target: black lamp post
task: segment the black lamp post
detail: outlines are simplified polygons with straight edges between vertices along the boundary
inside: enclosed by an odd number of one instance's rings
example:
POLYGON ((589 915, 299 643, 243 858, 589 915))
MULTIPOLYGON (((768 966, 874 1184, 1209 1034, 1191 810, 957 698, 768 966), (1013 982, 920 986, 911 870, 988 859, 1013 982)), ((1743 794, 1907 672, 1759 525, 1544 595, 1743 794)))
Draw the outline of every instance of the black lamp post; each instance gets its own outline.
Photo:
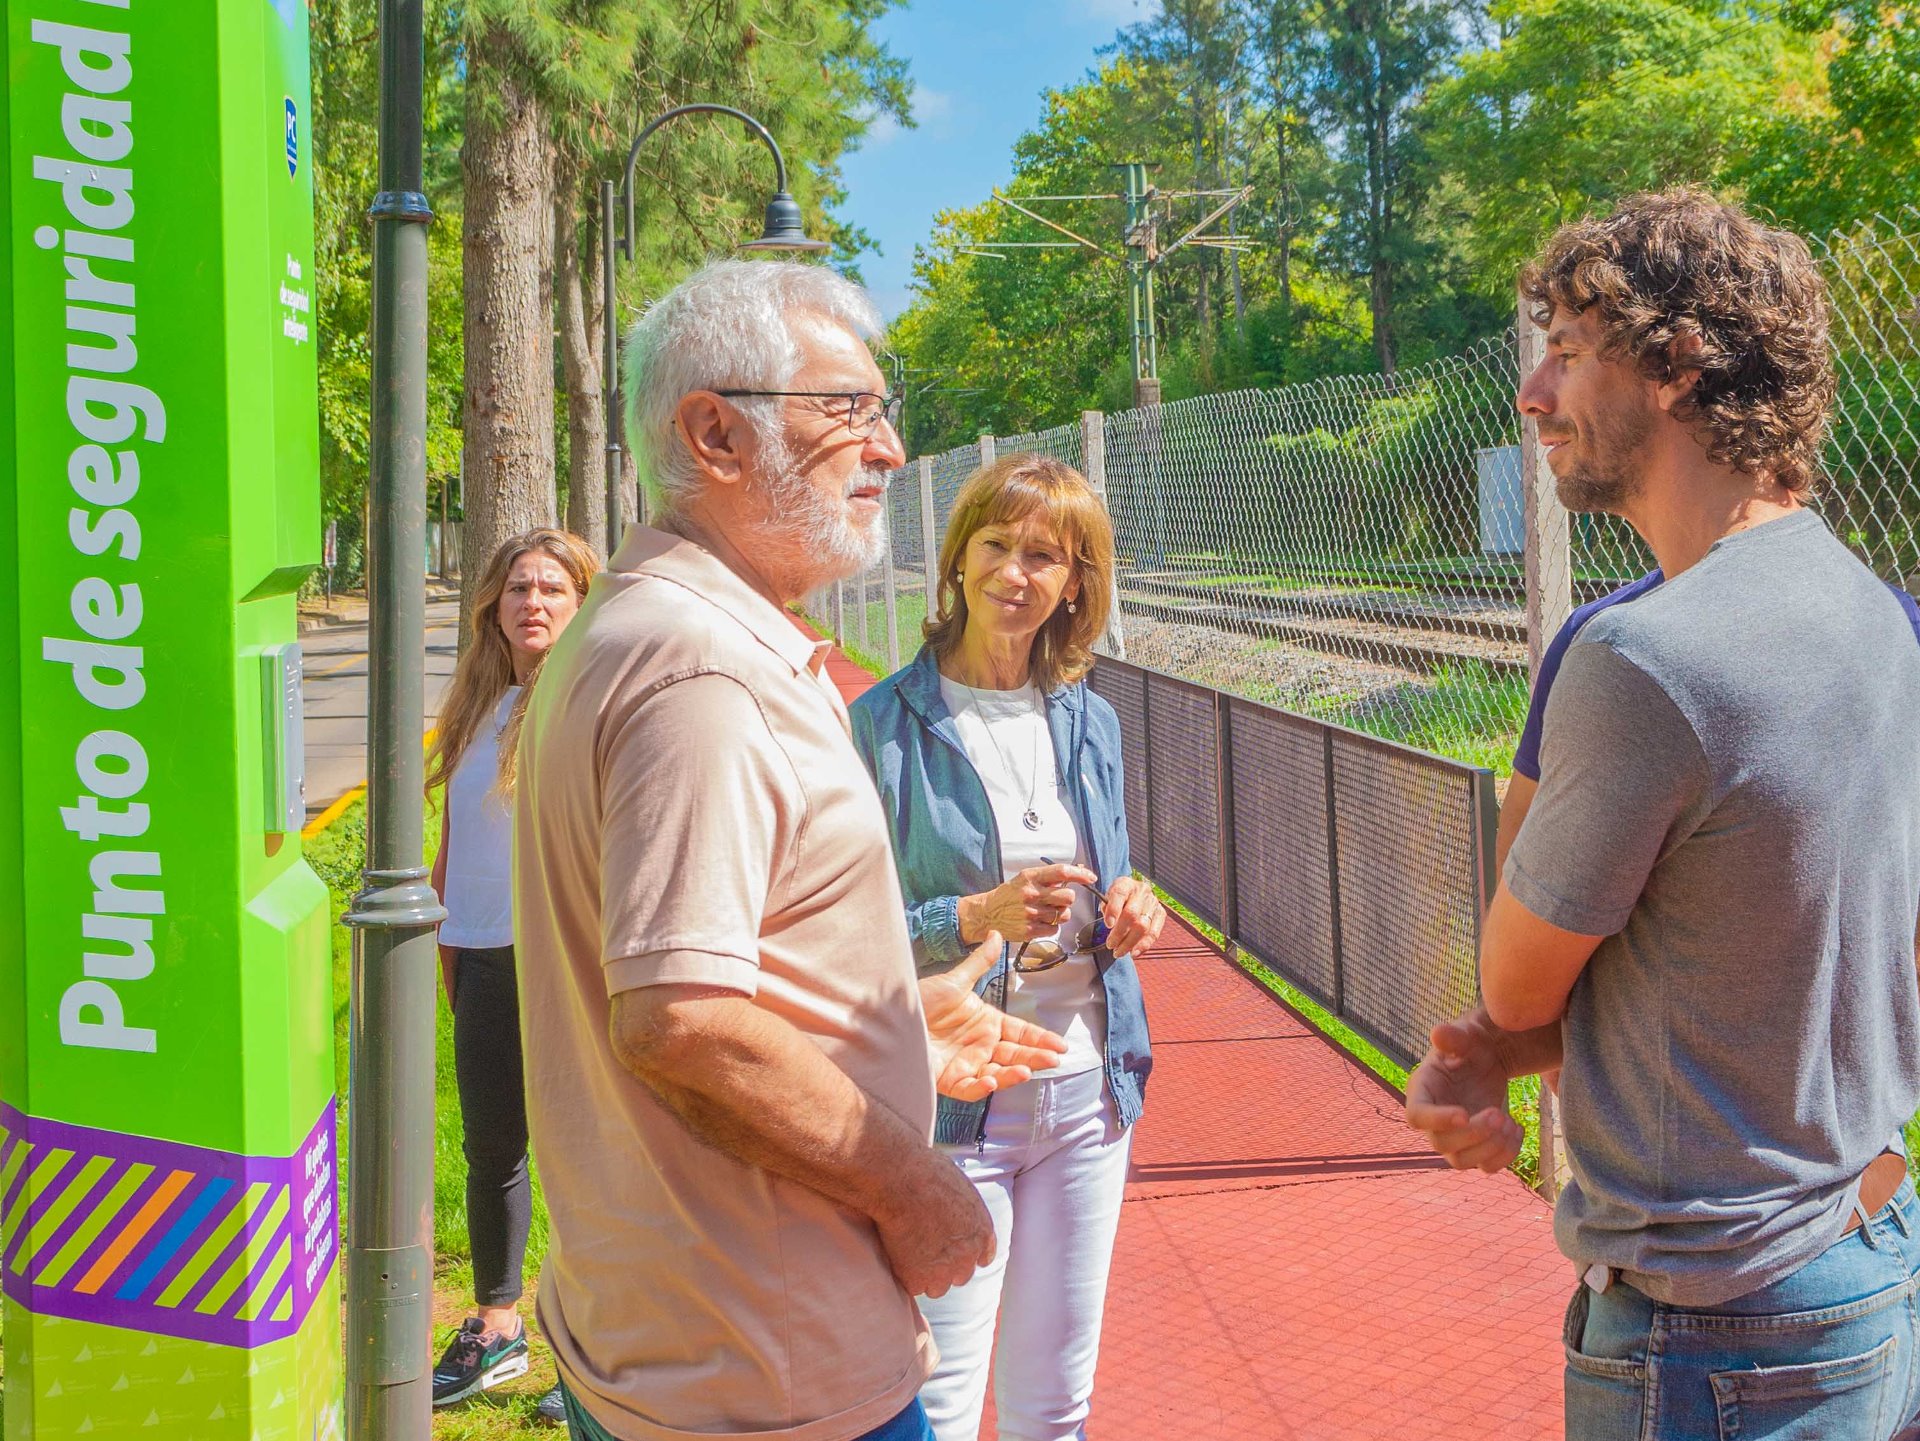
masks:
POLYGON ((368 835, 363 884, 344 920, 355 929, 349 1028, 346 1430, 351 1441, 426 1441, 430 1434, 434 1071, 435 924, 445 917, 423 864, 422 747, 426 489, 428 225, 433 216, 423 189, 424 6, 421 0, 380 0, 379 192, 373 203, 373 342, 370 441, 368 835))
POLYGON ((635 228, 634 173, 640 146, 666 122, 690 113, 715 113, 739 119, 771 152, 776 170, 776 189, 766 206, 762 237, 737 247, 742 250, 818 252, 830 249, 829 243, 808 238, 803 230, 800 208, 787 189, 786 167, 781 151, 765 127, 753 117, 731 107, 709 103, 695 103, 672 108, 651 121, 631 143, 625 162, 619 199, 625 227, 616 233, 615 187, 611 179, 601 183, 601 216, 603 267, 603 363, 606 423, 607 554, 610 560, 619 543, 621 528, 619 486, 623 446, 618 373, 618 323, 615 301, 616 249, 631 261, 635 228))

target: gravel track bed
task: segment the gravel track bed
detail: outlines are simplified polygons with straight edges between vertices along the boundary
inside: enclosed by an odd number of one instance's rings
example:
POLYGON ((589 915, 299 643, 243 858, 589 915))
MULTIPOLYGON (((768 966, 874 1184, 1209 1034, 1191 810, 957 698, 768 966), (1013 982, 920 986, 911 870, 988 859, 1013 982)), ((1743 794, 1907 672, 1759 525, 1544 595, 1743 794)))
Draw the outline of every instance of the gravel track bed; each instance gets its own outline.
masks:
POLYGON ((1275 589, 1243 584, 1209 584, 1173 578, 1162 581, 1147 575, 1128 576, 1130 586, 1193 599, 1212 598, 1225 605, 1291 604, 1306 607, 1322 605, 1379 610, 1385 617, 1428 615, 1449 620, 1525 625, 1525 607, 1500 592, 1472 596, 1440 593, 1415 587, 1367 590, 1335 585, 1290 587, 1275 589))
POLYGON ((1404 688, 1424 686, 1427 678, 1413 671, 1362 660, 1352 660, 1300 646, 1245 638, 1210 626, 1181 624, 1124 614, 1123 633, 1128 661, 1219 689, 1302 710, 1305 699, 1339 699, 1349 710, 1391 705, 1404 688))
POLYGON ((1439 631, 1433 628, 1346 617, 1314 617, 1300 614, 1276 615, 1270 608, 1247 607, 1238 611, 1227 607, 1131 590, 1122 595, 1122 604, 1133 599, 1162 608, 1161 622, 1178 625, 1186 623, 1169 619, 1164 611, 1193 611, 1195 628, 1232 636, 1236 618, 1256 623, 1271 621, 1322 637, 1337 650, 1343 638, 1362 639, 1447 658, 1478 659, 1504 666, 1526 663, 1526 645, 1515 640, 1471 633, 1464 629, 1439 631))

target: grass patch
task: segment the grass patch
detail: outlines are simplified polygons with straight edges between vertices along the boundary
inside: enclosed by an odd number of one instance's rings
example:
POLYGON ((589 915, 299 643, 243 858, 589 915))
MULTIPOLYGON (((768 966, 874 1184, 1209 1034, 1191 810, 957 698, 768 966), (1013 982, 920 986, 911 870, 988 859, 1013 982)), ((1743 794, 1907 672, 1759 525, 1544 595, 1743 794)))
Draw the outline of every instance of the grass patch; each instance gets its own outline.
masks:
MULTIPOLYGON (((435 1283, 432 1354, 437 1357, 472 1304, 473 1272, 466 1226, 465 1186, 467 1169, 462 1150, 463 1125, 453 1067, 452 1015, 436 986, 434 1210, 435 1283)), ((557 1378, 551 1354, 534 1325, 531 1299, 548 1238, 548 1214, 536 1173, 523 1305, 531 1339, 532 1369, 523 1377, 464 1404, 433 1414, 433 1441, 553 1441, 565 1431, 537 1418, 534 1407, 557 1378)), ((365 797, 348 808, 323 834, 305 843, 306 858, 328 886, 331 897, 333 1004, 337 1094, 341 1097, 339 1144, 341 1163, 340 1215, 346 1215, 348 1036, 352 936, 340 919, 358 886, 365 853, 365 797)), ((439 840, 440 818, 437 808, 428 807, 425 858, 430 860, 439 840)))
MULTIPOLYGON (((1508 776, 1527 712, 1530 694, 1525 676, 1498 673, 1479 661, 1447 664, 1429 678, 1409 681, 1370 695, 1353 688, 1309 694, 1266 681, 1225 687, 1258 703, 1269 704, 1492 771, 1498 777, 1508 776)), ((1292 643, 1268 638, 1255 643, 1259 651, 1281 650, 1292 643)))
POLYGON ((1477 660, 1446 664, 1426 680, 1399 685, 1384 694, 1356 702, 1350 695, 1308 698, 1304 703, 1308 714, 1405 745, 1492 770, 1497 777, 1510 774, 1513 755, 1526 720, 1530 691, 1524 675, 1499 673, 1477 660))
MULTIPOLYGON (((886 606, 883 596, 867 603, 866 641, 860 639, 858 595, 850 595, 845 611, 846 635, 836 641, 846 655, 878 678, 886 676, 899 667, 889 664, 886 641, 886 606)), ((896 593, 897 639, 901 667, 909 663, 921 644, 923 623, 926 615, 924 595, 916 590, 896 593)), ((826 616, 811 618, 823 634, 831 634, 831 605, 826 616)))
MULTIPOLYGON (((883 678, 899 667, 889 666, 886 644, 886 606, 883 598, 868 602, 867 640, 862 644, 858 625, 859 611, 856 595, 851 595, 844 611, 845 636, 834 637, 831 598, 820 613, 804 612, 805 617, 821 635, 831 638, 845 655, 876 678, 883 678)), ((924 595, 916 591, 902 591, 897 594, 897 637, 901 666, 908 665, 922 642, 922 626, 926 615, 924 595)))

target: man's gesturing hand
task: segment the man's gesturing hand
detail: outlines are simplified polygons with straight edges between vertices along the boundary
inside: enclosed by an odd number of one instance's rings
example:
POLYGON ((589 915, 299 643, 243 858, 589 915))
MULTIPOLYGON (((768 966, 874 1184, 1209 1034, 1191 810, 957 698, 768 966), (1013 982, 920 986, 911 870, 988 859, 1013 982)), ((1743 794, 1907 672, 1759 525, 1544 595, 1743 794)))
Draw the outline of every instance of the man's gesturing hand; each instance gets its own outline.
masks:
POLYGON ((1407 1082, 1405 1113, 1408 1125, 1424 1133, 1435 1150, 1455 1169, 1477 1168, 1490 1173, 1504 1169, 1519 1154, 1524 1134, 1507 1110, 1508 1064, 1500 1045, 1502 1038, 1481 1009, 1432 1028, 1430 1048, 1407 1082))
POLYGON ((962 1102, 982 1099, 995 1090, 1029 1080, 1033 1071, 1053 1068, 1067 1045, 1059 1036, 1036 1025, 1010 1016, 985 1002, 972 989, 1001 956, 1002 940, 998 933, 992 933, 960 964, 945 973, 922 978, 919 983, 938 1091, 962 1102))
POLYGON ((937 1297, 968 1280, 976 1269, 991 1262, 996 1251, 996 1239, 986 1206, 958 1166, 940 1152, 928 1148, 923 1154, 925 1164, 917 1164, 891 1188, 891 1198, 873 1217, 892 1270, 911 1294, 937 1297))

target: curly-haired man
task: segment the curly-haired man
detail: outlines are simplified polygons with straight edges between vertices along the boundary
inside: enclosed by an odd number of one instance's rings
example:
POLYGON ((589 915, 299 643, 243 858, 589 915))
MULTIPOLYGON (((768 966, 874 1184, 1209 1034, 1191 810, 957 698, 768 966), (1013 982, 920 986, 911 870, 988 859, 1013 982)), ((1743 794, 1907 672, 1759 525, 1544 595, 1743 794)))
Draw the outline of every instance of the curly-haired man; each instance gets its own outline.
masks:
POLYGON ((1556 1236, 1581 1276, 1567 1311, 1566 1432, 1582 1441, 1725 1436, 1898 1437, 1914 1426, 1920 1397, 1920 1206, 1906 1177, 1900 1132, 1920 1100, 1920 652, 1898 600, 1807 509, 1834 389, 1824 287, 1802 243, 1692 189, 1630 198, 1608 217, 1564 226, 1526 274, 1521 289, 1547 333, 1547 355, 1519 390, 1567 506, 1624 516, 1653 550, 1665 582, 1591 619, 1568 647, 1547 707, 1538 786, 1483 926, 1482 1009, 1442 1027, 1408 1087, 1408 1118, 1455 1167, 1503 1168, 1520 1144, 1504 1099, 1508 1078, 1560 1065, 1570 1177, 1556 1211, 1556 1236))

